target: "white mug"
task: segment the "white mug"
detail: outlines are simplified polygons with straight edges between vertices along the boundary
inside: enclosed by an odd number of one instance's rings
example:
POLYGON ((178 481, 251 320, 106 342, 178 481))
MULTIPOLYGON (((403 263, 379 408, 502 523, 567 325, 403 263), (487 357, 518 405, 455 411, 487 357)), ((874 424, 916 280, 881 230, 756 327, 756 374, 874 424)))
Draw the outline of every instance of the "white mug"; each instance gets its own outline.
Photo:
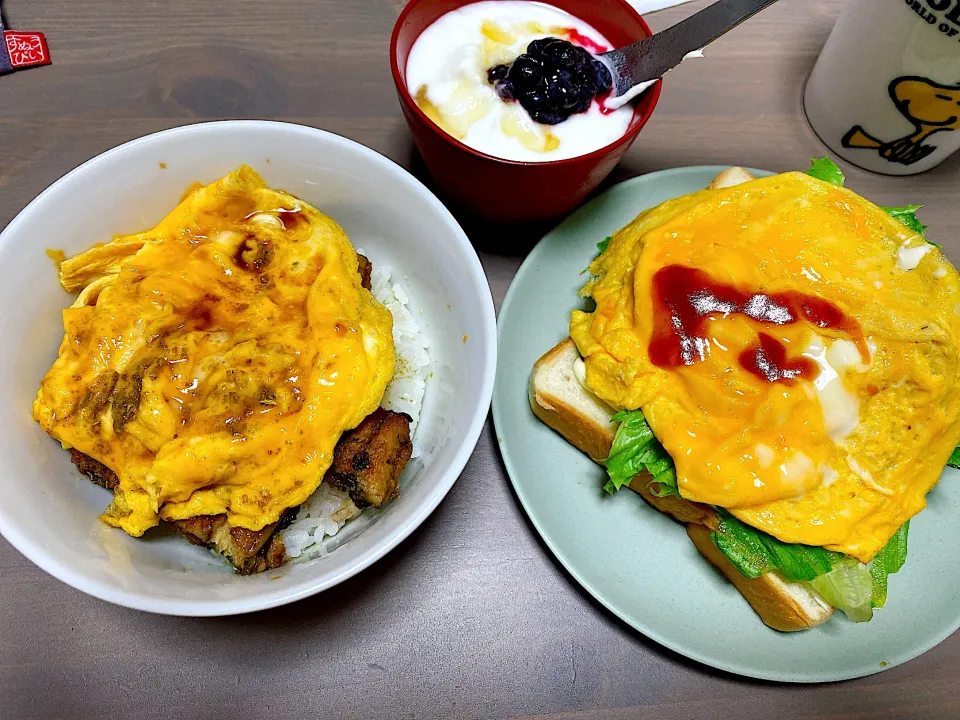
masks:
POLYGON ((864 169, 891 175, 911 175, 931 169, 960 148, 960 0, 846 0, 843 10, 815 66, 804 92, 804 106, 809 122, 819 137, 836 155, 864 169))

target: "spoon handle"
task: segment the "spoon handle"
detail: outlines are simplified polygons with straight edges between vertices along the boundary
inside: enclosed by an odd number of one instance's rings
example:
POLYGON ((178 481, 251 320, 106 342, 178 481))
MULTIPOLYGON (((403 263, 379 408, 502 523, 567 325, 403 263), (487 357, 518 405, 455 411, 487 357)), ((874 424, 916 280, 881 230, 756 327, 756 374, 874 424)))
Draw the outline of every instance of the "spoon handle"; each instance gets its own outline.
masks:
POLYGON ((614 83, 614 96, 622 95, 639 83, 662 77, 666 72, 679 64, 688 53, 699 50, 777 0, 719 0, 677 24, 653 36, 628 46, 600 54, 599 58, 605 60, 613 75, 614 83))

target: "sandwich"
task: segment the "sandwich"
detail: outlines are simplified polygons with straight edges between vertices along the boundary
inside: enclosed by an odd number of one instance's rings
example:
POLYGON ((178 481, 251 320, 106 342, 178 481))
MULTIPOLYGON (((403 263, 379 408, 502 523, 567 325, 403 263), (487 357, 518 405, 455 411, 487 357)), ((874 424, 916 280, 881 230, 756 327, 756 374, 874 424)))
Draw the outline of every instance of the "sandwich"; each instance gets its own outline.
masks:
POLYGON ((913 206, 883 209, 846 189, 839 167, 823 158, 806 173, 794 172, 758 179, 739 167, 722 172, 707 188, 648 210, 599 245, 583 290, 584 308, 572 310, 568 337, 537 360, 530 378, 530 404, 536 416, 607 470, 604 490, 614 496, 625 486, 680 523, 701 554, 730 580, 767 626, 780 631, 799 631, 823 624, 839 609, 855 622, 867 621, 886 603, 889 578, 905 564, 910 519, 921 511, 946 465, 960 458, 960 276, 926 234, 913 206))

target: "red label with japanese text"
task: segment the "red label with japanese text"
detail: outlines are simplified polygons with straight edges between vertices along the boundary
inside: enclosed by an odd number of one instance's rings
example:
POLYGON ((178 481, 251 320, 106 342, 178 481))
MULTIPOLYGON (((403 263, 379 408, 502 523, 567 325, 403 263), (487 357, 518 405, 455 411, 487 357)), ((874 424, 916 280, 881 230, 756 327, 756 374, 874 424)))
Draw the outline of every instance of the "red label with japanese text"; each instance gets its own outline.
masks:
POLYGON ((8 31, 3 31, 3 37, 12 67, 16 69, 50 64, 51 62, 49 50, 43 33, 8 31))

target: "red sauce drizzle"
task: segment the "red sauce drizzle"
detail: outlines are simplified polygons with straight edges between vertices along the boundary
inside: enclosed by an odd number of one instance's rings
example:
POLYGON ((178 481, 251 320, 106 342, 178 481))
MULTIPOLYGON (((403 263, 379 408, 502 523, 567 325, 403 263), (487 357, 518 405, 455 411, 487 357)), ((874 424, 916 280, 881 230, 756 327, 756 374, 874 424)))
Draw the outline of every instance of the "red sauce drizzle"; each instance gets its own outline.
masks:
POLYGON ((803 356, 791 360, 787 358, 785 346, 775 338, 765 333, 759 333, 759 346, 755 348, 749 348, 743 351, 739 357, 741 367, 756 376, 771 383, 776 382, 781 382, 792 385, 797 378, 814 379, 818 373, 818 365, 811 359, 803 356))
MULTIPOLYGON (((667 368, 692 365, 704 360, 709 352, 710 339, 706 334, 706 323, 711 316, 743 315, 763 325, 785 325, 804 320, 819 328, 833 330, 847 335, 857 346, 864 362, 869 362, 869 352, 859 323, 831 302, 808 294, 792 291, 767 295, 762 293, 746 291, 714 280, 702 270, 676 265, 661 268, 653 277, 654 328, 648 355, 655 366, 667 368)), ((817 373, 817 364, 808 358, 788 359, 786 347, 773 336, 760 332, 758 345, 747 349, 739 356, 740 366, 765 381, 791 383, 799 378, 813 379, 817 373)))
POLYGON ((613 89, 597 95, 594 100, 598 105, 600 112, 604 115, 609 115, 616 112, 617 108, 607 106, 606 101, 612 96, 613 89))
POLYGON ((581 33, 576 28, 563 28, 563 32, 571 43, 581 46, 593 54, 597 54, 609 51, 610 47, 595 41, 591 38, 581 33))

